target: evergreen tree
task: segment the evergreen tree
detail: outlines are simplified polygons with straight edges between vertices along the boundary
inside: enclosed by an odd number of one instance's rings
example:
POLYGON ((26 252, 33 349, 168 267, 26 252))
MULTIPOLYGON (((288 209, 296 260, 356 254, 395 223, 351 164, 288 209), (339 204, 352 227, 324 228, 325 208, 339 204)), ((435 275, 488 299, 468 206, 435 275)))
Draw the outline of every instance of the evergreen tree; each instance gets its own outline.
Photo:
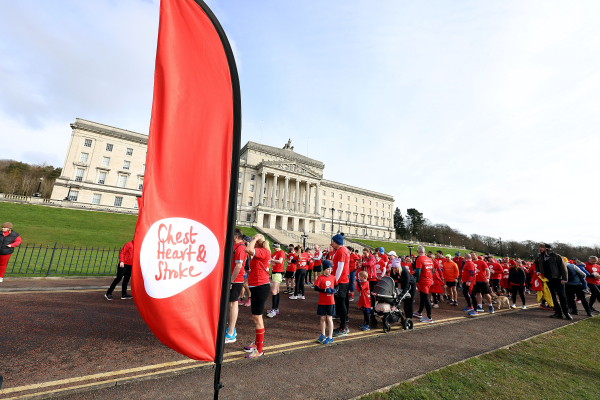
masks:
POLYGON ((415 209, 413 208, 407 210, 406 222, 406 226, 408 231, 411 235, 416 236, 419 231, 423 226, 425 222, 425 220, 422 213, 415 209))
POLYGON ((403 238, 407 237, 406 236, 407 231, 403 216, 399 208, 396 208, 395 212, 394 213, 394 225, 395 231, 398 237, 403 238))

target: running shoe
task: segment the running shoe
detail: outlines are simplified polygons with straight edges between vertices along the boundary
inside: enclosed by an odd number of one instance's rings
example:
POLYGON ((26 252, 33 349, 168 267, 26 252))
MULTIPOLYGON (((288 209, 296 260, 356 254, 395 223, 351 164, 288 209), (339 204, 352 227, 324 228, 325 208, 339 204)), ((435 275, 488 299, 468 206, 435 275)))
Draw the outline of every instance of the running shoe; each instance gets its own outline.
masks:
POLYGON ((294 300, 298 299, 298 297, 294 295, 293 295, 288 298, 294 300))
POLYGON ((418 312, 414 312, 413 315, 413 316, 418 318, 422 318, 422 314, 418 312))
POLYGON ((457 301, 454 301, 452 305, 454 306, 458 306, 457 301))
POLYGON ((253 342, 249 345, 244 347, 243 349, 245 352, 249 352, 256 351, 257 347, 255 343, 253 342))
POLYGON ((494 308, 491 304, 488 309, 490 314, 494 314, 495 313, 494 308))
POLYGON ((468 315, 471 316, 477 316, 479 315, 477 311, 473 310, 469 312, 468 315))
POLYGON ((234 327, 234 331, 233 335, 229 335, 228 330, 226 331, 225 342, 226 344, 231 343, 232 343, 236 342, 236 338, 237 334, 236 330, 234 327))
POLYGON ((420 322, 428 323, 432 324, 433 323, 433 319, 429 318, 430 317, 426 317, 421 319, 420 318, 420 322))
POLYGON ((265 352, 261 352, 259 353, 256 348, 249 353, 251 354, 246 355, 245 359, 246 358, 254 358, 262 356, 264 353, 265 352))
POLYGON ((354 301, 354 297, 353 296, 349 298, 349 301, 354 301))
POLYGON ((580 304, 581 302, 581 300, 576 300, 575 302, 580 304))
POLYGON ((332 337, 328 337, 321 343, 325 345, 332 344, 334 343, 334 341, 332 337))
POLYGON ((362 324, 361 324, 357 327, 360 329, 361 329, 367 324, 364 323, 362 324))
POLYGON ((484 312, 484 311, 483 307, 478 306, 476 311, 479 312, 484 312))
POLYGON ((345 330, 338 329, 340 328, 334 329, 333 334, 334 337, 340 337, 347 336, 349 332, 349 328, 348 330, 347 326, 345 330))
POLYGON ((521 307, 524 311, 526 308, 526 306, 524 305, 521 307))
POLYGON ((122 300, 133 299, 133 296, 130 295, 126 293, 122 295, 121 298, 122 300))
POLYGON ((510 307, 510 308, 515 309, 518 307, 514 304, 513 303, 510 307))
POLYGON ((248 298, 247 302, 243 305, 246 306, 246 307, 251 306, 251 298, 248 298))
POLYGON ((277 312, 276 311, 272 309, 273 310, 269 310, 268 314, 267 312, 267 317, 272 318, 276 316, 277 314, 277 312))
POLYGON ((321 343, 322 345, 324 341, 327 337, 325 335, 321 334, 319 338, 318 337, 317 342, 321 343))
POLYGON ((338 316, 337 314, 332 317, 334 320, 339 320, 340 319, 339 314, 338 316))
POLYGON ((546 310, 553 311, 553 309, 544 304, 540 304, 540 308, 546 310))
POLYGON ((361 331, 368 331, 370 330, 370 326, 368 325, 364 325, 361 329, 361 331))
POLYGON ((591 306, 590 305, 590 309, 593 313, 594 312, 598 313, 599 311, 593 307, 591 306))
POLYGON ((591 291, 590 293, 589 289, 584 289, 584 291, 583 289, 584 293, 589 294, 591 295, 591 291))
POLYGON ((300 295, 299 294, 298 299, 300 299, 304 300, 305 298, 305 296, 304 295, 300 295))
POLYGON ((466 307, 461 311, 466 312, 474 311, 473 310, 473 308, 471 307, 466 307))
POLYGON ((437 304, 433 304, 433 306, 431 307, 435 308, 439 308, 439 305, 437 304))
POLYGON ((243 299, 238 299, 238 303, 239 305, 243 305, 244 303, 243 299))
POLYGON ((112 294, 105 294, 104 297, 108 300, 113 300, 113 298, 112 294))

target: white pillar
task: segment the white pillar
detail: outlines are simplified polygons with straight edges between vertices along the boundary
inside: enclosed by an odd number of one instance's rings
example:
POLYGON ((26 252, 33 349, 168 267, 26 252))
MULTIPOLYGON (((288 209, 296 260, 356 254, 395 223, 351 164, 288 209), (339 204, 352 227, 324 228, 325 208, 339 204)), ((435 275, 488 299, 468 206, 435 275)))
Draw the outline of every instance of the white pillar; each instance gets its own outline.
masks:
POLYGON ((261 180, 261 182, 260 189, 258 195, 258 205, 264 205, 263 198, 263 194, 265 186, 266 180, 266 173, 263 169, 261 180))
POLYGON ((306 197, 305 208, 305 212, 308 213, 310 212, 310 182, 307 181, 306 184, 306 197))
POLYGON ((271 199, 271 206, 272 208, 276 208, 277 204, 277 199, 276 201, 277 195, 277 187, 278 175, 275 174, 273 180, 273 185, 271 199))
POLYGON ((287 204, 288 200, 288 193, 289 177, 287 176, 285 176, 284 191, 284 196, 283 209, 287 209, 288 208, 287 204))
POLYGON ((296 181, 295 198, 294 211, 298 211, 299 209, 298 205, 299 205, 300 187, 300 182, 297 178, 296 181))
POLYGON ((314 213, 316 214, 320 214, 320 207, 321 209, 320 200, 320 185, 318 182, 315 187, 316 192, 315 197, 315 204, 314 213))

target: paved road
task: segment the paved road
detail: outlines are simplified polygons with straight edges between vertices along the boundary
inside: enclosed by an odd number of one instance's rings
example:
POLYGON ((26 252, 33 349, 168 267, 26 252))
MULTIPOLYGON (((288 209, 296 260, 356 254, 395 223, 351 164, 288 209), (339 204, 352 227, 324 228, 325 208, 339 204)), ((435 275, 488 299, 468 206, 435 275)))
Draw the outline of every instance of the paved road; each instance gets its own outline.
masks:
MULTIPOLYGON (((254 339, 249 307, 241 307, 237 343, 226 346, 226 362, 223 369, 223 399, 350 398, 566 324, 548 318, 549 312, 537 309, 501 313, 477 319, 466 319, 460 308, 444 305, 434 311, 435 324, 405 332, 398 329, 386 335, 376 331, 365 334, 354 329, 363 319, 353 302, 350 315, 352 335, 327 348, 313 342, 317 336, 318 318, 315 313, 317 293, 309 291, 306 301, 290 300, 282 295, 281 316, 266 320, 265 356, 255 360, 244 360, 240 348, 254 339), (490 335, 497 339, 500 331, 502 340, 489 340, 490 335)), ((0 372, 5 379, 0 398, 33 393, 66 394, 61 390, 80 386, 82 390, 98 389, 105 385, 113 386, 84 394, 79 392, 71 398, 173 398, 173 390, 177 390, 177 398, 209 398, 212 388, 213 367, 189 360, 158 342, 141 319, 132 301, 115 299, 111 303, 103 298, 103 291, 92 290, 75 292, 26 292, 14 293, 0 292, 0 345, 3 355, 0 359, 0 372), (155 378, 161 374, 172 375, 176 369, 186 374, 113 387, 130 379, 155 378), (25 386, 46 383, 40 387, 25 386)))

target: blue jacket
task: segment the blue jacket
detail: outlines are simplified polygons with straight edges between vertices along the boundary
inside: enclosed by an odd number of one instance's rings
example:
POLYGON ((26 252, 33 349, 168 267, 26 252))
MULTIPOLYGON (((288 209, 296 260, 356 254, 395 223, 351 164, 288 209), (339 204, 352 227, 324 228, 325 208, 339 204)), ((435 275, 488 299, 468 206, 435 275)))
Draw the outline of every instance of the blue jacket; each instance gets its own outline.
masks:
POLYGON ((566 285, 583 285, 584 279, 576 270, 577 270, 581 269, 574 265, 573 264, 567 263, 568 279, 566 285))

